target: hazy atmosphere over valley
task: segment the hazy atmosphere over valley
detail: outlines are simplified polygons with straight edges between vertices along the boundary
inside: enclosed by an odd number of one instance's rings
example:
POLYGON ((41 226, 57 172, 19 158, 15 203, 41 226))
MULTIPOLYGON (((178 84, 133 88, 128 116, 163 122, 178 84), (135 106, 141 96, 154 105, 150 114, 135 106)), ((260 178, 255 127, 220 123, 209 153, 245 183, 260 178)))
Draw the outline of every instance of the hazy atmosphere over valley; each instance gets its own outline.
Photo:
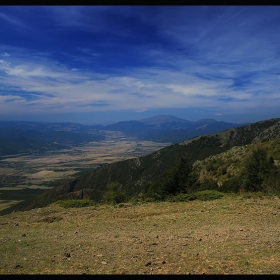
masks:
POLYGON ((61 122, 72 122, 84 124, 105 124, 128 120, 138 120, 162 114, 171 115, 188 120, 212 119, 234 123, 246 123, 279 117, 280 96, 279 92, 280 56, 280 39, 278 35, 280 27, 280 6, 0 6, 1 39, 0 44, 0 120, 15 120, 61 122))

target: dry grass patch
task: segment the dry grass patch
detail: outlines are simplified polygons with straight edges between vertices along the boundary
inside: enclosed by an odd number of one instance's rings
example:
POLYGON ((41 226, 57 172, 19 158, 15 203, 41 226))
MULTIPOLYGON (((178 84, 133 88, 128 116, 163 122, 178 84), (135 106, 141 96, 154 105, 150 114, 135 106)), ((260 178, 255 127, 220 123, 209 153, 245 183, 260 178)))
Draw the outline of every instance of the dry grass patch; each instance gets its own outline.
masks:
POLYGON ((218 200, 206 201, 148 203, 136 205, 126 204, 122 207, 107 205, 101 205, 79 208, 62 208, 54 204, 48 207, 22 212, 18 212, 0 217, 0 252, 2 259, 0 266, 0 274, 146 274, 280 274, 280 200, 276 197, 259 199, 255 198, 243 198, 236 196, 227 196, 218 200))

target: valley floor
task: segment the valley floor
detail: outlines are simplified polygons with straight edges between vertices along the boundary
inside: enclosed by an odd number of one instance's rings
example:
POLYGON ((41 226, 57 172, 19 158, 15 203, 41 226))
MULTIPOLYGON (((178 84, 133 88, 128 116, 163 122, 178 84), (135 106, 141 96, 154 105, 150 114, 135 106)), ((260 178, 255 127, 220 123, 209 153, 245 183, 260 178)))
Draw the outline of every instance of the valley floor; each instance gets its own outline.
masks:
POLYGON ((251 197, 228 195, 224 198, 208 201, 146 203, 134 205, 130 204, 123 204, 114 206, 104 205, 66 209, 54 204, 47 207, 24 212, 16 212, 0 217, 0 274, 7 274, 280 274, 280 199, 276 197, 251 197))
POLYGON ((28 188, 31 189, 51 189, 57 181, 70 179, 79 176, 80 172, 89 172, 103 164, 107 164, 128 159, 146 155, 158 150, 171 144, 169 143, 158 143, 158 142, 130 139, 121 140, 113 138, 108 140, 100 142, 90 142, 78 147, 54 151, 49 151, 43 154, 33 154, 6 156, 0 156, 0 199, 3 199, 1 195, 1 190, 16 190, 28 188))

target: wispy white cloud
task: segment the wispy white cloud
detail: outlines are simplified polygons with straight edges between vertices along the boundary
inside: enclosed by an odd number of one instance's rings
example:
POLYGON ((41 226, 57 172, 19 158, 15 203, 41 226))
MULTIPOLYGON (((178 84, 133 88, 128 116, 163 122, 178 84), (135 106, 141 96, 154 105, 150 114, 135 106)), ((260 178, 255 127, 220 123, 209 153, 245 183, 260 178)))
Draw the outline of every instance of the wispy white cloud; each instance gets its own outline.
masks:
MULTIPOLYGON (((244 112, 265 106, 272 108, 279 107, 280 57, 280 39, 275 35, 280 26, 279 20, 280 8, 268 15, 268 8, 251 10, 250 7, 191 7, 136 7, 115 8, 111 7, 40 7, 46 14, 45 21, 51 25, 42 34, 51 34, 50 30, 56 32, 54 38, 40 37, 50 44, 37 50, 35 46, 25 47, 5 45, 0 45, 1 58, 0 63, 0 108, 1 112, 68 112, 126 110, 139 111, 166 108, 211 108, 216 115, 225 115, 230 112, 244 112), (78 40, 72 40, 73 44, 66 45, 60 38, 61 33, 64 36, 74 30, 80 36, 78 40), (61 50, 54 47, 62 43, 61 50)), ((26 27, 26 22, 32 27, 31 21, 25 21, 0 12, 0 19, 13 26, 26 27)))
POLYGON ((270 88, 265 88, 261 80, 252 88, 253 83, 242 91, 232 88, 233 79, 208 79, 208 69, 204 72, 207 78, 203 78, 202 67, 198 66, 202 77, 176 70, 158 68, 136 69, 132 70, 124 76, 113 76, 85 71, 78 69, 74 70, 51 60, 34 61, 20 60, 21 64, 17 64, 17 60, 0 60, 0 70, 6 74, 1 79, 2 85, 8 87, 15 86, 25 93, 21 95, 5 95, 1 102, 9 103, 9 109, 14 105, 17 110, 28 110, 52 112, 61 111, 70 112, 88 110, 102 111, 111 110, 145 110, 154 108, 179 107, 211 107, 220 106, 224 108, 245 107, 251 104, 259 104, 260 100, 266 100, 269 93, 272 104, 274 98, 278 98, 277 83, 274 84, 274 93, 270 92, 270 88), (31 101, 28 93, 40 93, 40 95, 34 95, 31 101), (255 95, 256 88, 260 94, 255 95))
POLYGON ((1 55, 5 57, 11 56, 7 53, 5 52, 1 55))
POLYGON ((6 14, 0 12, 0 19, 4 20, 6 23, 10 24, 15 27, 20 28, 25 28, 26 26, 22 21, 15 17, 6 15, 6 14))

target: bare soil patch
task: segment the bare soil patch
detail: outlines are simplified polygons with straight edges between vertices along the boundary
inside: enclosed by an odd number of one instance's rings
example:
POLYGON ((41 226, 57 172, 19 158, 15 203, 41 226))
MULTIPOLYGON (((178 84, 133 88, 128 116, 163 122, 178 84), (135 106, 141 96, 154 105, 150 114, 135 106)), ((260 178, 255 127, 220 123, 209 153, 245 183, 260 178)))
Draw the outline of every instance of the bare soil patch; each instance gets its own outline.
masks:
POLYGON ((280 274, 280 199, 276 197, 257 197, 249 198, 228 195, 218 200, 206 201, 148 203, 135 205, 129 204, 113 205, 100 205, 81 208, 65 209, 53 204, 47 207, 24 212, 16 212, 0 217, 0 253, 1 257, 0 274, 280 274))

